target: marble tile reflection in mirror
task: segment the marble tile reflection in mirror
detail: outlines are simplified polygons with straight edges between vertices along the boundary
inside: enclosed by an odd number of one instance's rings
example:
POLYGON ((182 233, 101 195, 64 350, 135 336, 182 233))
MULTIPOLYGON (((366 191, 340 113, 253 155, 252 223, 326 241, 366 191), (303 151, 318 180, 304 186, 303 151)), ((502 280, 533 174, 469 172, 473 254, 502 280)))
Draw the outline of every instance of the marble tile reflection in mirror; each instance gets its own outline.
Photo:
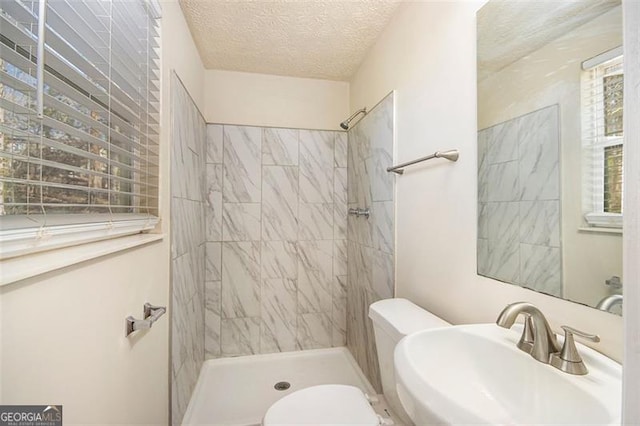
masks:
POLYGON ((622 13, 619 1, 586 0, 582 1, 528 2, 491 0, 478 13, 478 274, 616 313, 621 313, 620 303, 609 303, 621 294, 622 270, 621 190, 622 176, 622 13))
POLYGON ((479 205, 478 270, 481 275, 516 284, 557 296, 562 297, 562 268, 560 242, 560 229, 558 107, 554 105, 482 130, 478 134, 479 180, 479 205))

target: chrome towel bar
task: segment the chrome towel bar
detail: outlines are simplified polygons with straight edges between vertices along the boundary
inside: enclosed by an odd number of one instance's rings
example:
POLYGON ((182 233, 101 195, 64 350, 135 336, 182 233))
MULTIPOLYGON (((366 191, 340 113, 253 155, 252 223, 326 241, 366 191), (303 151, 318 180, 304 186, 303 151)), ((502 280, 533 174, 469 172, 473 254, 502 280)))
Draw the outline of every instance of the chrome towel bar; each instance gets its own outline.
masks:
POLYGON ((135 331, 151 328, 153 324, 163 315, 166 313, 166 307, 156 306, 152 305, 148 302, 144 304, 144 319, 137 319, 132 316, 128 316, 126 319, 126 332, 125 336, 128 336, 135 331))
POLYGON ((391 172, 399 174, 404 174, 404 168, 411 165, 435 158, 444 158, 451 161, 455 162, 459 159, 459 154, 458 150, 450 150, 448 151, 437 151, 433 154, 411 161, 387 168, 387 172, 391 172))

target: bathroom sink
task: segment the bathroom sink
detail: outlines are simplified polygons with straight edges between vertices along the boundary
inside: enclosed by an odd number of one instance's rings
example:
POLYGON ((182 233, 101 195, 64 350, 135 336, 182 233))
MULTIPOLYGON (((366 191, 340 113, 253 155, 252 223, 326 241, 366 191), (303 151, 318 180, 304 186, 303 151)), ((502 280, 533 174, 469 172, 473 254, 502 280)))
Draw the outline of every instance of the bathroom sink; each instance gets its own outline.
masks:
POLYGON ((580 376, 567 374, 549 365, 537 361, 515 346, 521 335, 517 329, 505 329, 493 324, 476 324, 421 331, 405 337, 396 347, 394 357, 398 393, 405 410, 416 424, 599 424, 621 424, 621 365, 597 352, 578 343, 578 349, 589 371, 588 375, 580 376))

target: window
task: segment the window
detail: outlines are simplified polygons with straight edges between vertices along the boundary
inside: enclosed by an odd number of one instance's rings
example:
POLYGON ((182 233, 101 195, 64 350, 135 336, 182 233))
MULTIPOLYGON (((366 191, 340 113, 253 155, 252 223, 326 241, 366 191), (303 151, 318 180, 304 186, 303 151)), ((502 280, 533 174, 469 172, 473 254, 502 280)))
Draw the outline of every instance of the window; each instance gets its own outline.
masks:
POLYGON ((0 242, 0 259, 40 250, 150 230, 157 224, 159 108, 159 6, 151 1, 85 0, 3 0, 0 4, 0 242), (42 9, 45 25, 39 28, 42 9), (45 54, 38 58, 39 47, 45 54))
POLYGON ((622 228, 623 190, 623 62, 622 49, 618 48, 604 53, 583 63, 582 90, 582 121, 583 143, 583 207, 585 220, 589 226, 622 228))

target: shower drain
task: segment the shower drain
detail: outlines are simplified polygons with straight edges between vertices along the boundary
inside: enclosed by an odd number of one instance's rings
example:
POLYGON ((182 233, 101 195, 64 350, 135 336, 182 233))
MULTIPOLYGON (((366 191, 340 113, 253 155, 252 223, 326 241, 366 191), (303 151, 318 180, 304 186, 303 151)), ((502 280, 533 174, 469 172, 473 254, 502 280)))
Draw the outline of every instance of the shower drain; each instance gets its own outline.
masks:
POLYGON ((279 382, 274 385, 274 389, 278 390, 279 391, 283 391, 289 389, 291 385, 290 384, 289 382, 283 381, 281 382, 279 382))

